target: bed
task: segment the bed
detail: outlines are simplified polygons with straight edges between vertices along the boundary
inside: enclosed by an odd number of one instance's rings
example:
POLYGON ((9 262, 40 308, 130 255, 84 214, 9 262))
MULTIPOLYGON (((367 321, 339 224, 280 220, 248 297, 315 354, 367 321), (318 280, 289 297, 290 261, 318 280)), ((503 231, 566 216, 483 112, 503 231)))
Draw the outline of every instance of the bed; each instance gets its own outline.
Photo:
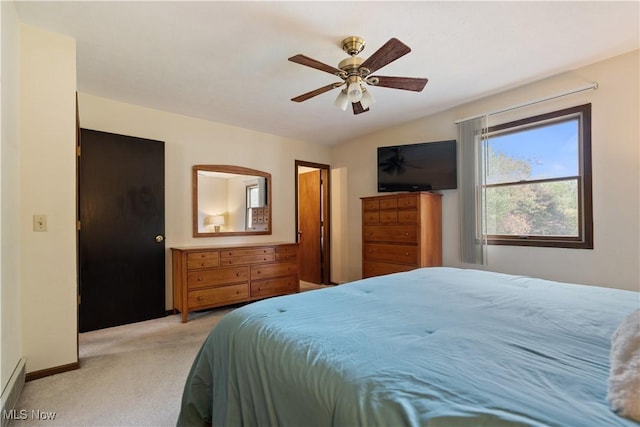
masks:
POLYGON ((226 315, 209 334, 194 362, 185 384, 178 425, 251 426, 568 426, 639 426, 636 422, 613 412, 607 399, 612 335, 625 318, 639 306, 638 292, 555 282, 476 270, 437 267, 365 279, 335 287, 269 299, 243 306, 226 315))

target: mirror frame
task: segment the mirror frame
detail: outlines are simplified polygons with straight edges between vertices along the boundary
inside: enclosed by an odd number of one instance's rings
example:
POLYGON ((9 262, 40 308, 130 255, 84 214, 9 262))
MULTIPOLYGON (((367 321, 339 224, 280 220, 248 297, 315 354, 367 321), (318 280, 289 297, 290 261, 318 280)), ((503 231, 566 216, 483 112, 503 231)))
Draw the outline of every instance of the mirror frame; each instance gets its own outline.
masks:
POLYGON ((228 165, 194 165, 192 168, 192 223, 193 237, 218 237, 229 236, 252 235, 268 235, 272 234, 272 193, 271 174, 261 171, 244 167, 228 165), (221 172, 242 175, 258 176, 266 178, 266 189, 267 193, 266 206, 269 210, 268 217, 267 230, 261 231, 237 231, 215 232, 199 232, 198 227, 198 171, 221 172))

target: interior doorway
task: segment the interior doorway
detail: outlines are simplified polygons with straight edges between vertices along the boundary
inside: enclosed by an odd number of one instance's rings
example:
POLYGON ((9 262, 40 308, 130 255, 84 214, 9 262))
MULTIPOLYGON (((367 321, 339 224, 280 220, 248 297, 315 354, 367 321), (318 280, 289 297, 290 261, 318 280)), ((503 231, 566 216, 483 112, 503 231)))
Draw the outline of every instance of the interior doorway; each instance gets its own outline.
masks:
POLYGON ((299 244, 300 263, 300 281, 318 284, 330 285, 330 243, 329 239, 330 233, 330 165, 295 160, 296 212, 296 240, 299 244))

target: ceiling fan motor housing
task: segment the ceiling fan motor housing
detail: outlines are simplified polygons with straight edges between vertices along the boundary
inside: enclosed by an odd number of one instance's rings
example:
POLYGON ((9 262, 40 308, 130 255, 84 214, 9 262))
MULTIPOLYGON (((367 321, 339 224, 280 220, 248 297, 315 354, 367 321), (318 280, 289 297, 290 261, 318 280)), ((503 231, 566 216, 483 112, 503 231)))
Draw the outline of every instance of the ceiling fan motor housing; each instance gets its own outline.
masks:
POLYGON ((348 74, 359 74, 357 70, 361 67, 359 66, 364 62, 364 58, 353 56, 342 60, 337 67, 344 71, 348 74))

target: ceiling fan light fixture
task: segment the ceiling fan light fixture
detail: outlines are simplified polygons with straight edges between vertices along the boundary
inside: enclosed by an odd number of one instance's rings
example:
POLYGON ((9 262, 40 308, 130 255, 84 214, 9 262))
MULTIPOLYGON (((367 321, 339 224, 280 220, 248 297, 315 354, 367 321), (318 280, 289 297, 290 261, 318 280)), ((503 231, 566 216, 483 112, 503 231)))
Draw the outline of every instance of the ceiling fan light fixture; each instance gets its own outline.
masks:
POLYGON ((346 94, 344 90, 341 90, 338 94, 338 95, 335 101, 334 100, 334 105, 339 108, 343 111, 346 111, 346 109, 349 103, 349 98, 346 94))
POLYGON ((359 102, 362 100, 363 94, 363 90, 359 82, 353 82, 348 85, 347 91, 347 95, 350 102, 353 103, 359 102))
POLYGON ((375 99, 371 93, 368 89, 365 89, 362 95, 361 103, 362 107, 366 110, 376 102, 375 99))

